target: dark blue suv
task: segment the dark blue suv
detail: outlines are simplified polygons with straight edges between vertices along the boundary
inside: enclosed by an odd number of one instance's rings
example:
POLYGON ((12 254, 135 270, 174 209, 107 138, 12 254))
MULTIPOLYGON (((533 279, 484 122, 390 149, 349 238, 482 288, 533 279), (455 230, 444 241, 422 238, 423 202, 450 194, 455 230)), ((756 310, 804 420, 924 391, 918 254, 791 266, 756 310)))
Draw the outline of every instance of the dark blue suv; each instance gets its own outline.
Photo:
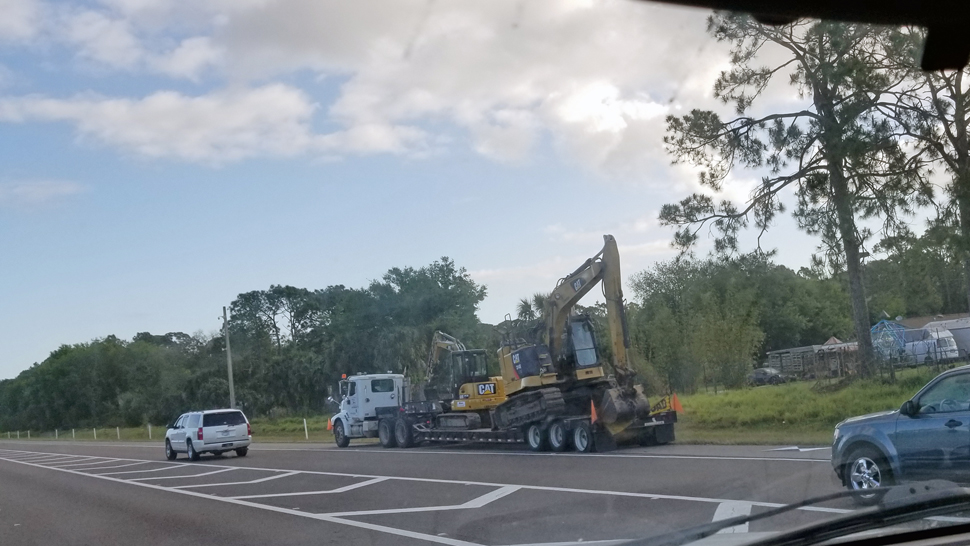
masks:
POLYGON ((910 400, 903 403, 900 409, 846 419, 836 426, 832 454, 832 464, 843 485, 854 490, 876 488, 900 481, 926 479, 944 479, 962 483, 970 483, 970 365, 943 372, 927 384, 910 400))

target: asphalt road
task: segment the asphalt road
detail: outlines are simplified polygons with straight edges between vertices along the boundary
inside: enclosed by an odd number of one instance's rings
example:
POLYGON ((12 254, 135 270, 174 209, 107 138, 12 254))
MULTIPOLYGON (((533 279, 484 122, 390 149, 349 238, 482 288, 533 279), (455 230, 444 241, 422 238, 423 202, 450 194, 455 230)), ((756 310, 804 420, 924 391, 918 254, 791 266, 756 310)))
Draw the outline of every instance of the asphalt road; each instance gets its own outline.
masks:
MULTIPOLYGON (((164 460, 161 444, 0 441, 0 545, 123 544, 342 544, 386 545, 411 544, 484 545, 488 546, 613 541, 648 536, 759 511, 840 490, 828 461, 829 449, 782 449, 760 446, 670 446, 625 449, 605 454, 535 454, 521 449, 457 446, 386 450, 373 445, 337 449, 329 445, 259 444, 257 440, 247 457, 205 455, 200 462, 164 460)), ((762 533, 829 518, 854 508, 847 500, 730 530, 734 532, 762 533)))

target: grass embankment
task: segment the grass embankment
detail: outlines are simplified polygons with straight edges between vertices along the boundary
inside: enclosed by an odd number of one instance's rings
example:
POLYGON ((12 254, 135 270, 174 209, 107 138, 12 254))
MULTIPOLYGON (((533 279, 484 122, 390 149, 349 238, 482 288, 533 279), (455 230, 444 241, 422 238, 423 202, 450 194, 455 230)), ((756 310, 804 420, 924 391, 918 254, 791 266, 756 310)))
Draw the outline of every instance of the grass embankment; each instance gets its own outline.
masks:
POLYGON ((681 396, 684 413, 680 415, 676 434, 678 443, 729 444, 808 444, 827 445, 831 443, 834 425, 848 417, 897 408, 938 373, 932 369, 899 370, 895 384, 879 380, 858 380, 838 390, 826 388, 812 389, 816 382, 808 381, 796 382, 783 385, 752 388, 681 396))

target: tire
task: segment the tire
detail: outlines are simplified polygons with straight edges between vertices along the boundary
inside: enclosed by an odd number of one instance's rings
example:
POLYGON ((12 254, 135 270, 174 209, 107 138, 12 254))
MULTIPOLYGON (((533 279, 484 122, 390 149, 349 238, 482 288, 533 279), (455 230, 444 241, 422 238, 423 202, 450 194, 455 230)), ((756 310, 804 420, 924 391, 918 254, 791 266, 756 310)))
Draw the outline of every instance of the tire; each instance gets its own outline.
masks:
POLYGON ((411 426, 403 419, 397 419, 394 424, 394 439, 398 447, 403 448, 409 448, 415 445, 411 426))
POLYGON ((395 434, 395 428, 396 420, 392 419, 382 419, 379 423, 378 431, 379 441, 382 447, 387 448, 393 448, 397 446, 397 440, 395 434))
POLYGON ((528 426, 526 430, 526 441, 532 451, 537 452, 546 451, 548 448, 548 438, 547 431, 543 429, 540 425, 535 423, 528 426))
MULTIPOLYGON (((863 447, 852 451, 844 468, 844 483, 848 490, 855 491, 860 491, 887 487, 893 485, 892 472, 887 461, 879 451, 871 447, 863 447)), ((882 496, 876 493, 869 495, 860 495, 852 498, 860 505, 869 506, 877 503, 882 496)))
POLYGON ((170 441, 166 438, 165 445, 165 455, 167 460, 176 460, 178 455, 176 451, 172 447, 170 441))
POLYGON ((560 420, 555 420, 550 426, 548 430, 548 440, 550 449, 554 452, 562 452, 567 450, 569 446, 569 433, 564 422, 560 420))
POLYGON ((595 451, 595 440, 591 424, 584 421, 578 424, 573 430, 573 439, 572 443, 577 452, 586 453, 590 453, 595 451))
POLYGON ((333 424, 333 432, 335 440, 336 446, 340 448, 344 448, 348 446, 351 440, 347 436, 341 419, 337 419, 333 424))
POLYGON ((201 457, 201 454, 195 450, 192 440, 187 440, 187 455, 191 461, 199 461, 201 457))
POLYGON ((237 457, 245 457, 248 453, 248 447, 243 447, 235 450, 237 457))

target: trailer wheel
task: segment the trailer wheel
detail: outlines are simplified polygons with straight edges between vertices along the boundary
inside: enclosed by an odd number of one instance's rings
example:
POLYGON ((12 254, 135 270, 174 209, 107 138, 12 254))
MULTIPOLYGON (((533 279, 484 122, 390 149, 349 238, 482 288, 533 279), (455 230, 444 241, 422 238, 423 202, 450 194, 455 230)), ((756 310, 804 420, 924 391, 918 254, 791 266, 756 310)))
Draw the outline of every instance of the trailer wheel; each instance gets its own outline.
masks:
POLYGON ((548 430, 548 440, 551 450, 555 452, 562 452, 568 449, 569 437, 565 423, 561 420, 555 420, 550 426, 548 430))
POLYGON ((548 446, 548 438, 545 430, 538 424, 532 424, 527 428, 526 437, 527 442, 531 450, 537 452, 546 450, 548 446))
POLYGON ((398 419, 394 424, 394 436, 397 446, 403 448, 409 448, 414 446, 413 436, 410 424, 403 419, 398 419))
POLYGON ((397 440, 395 432, 395 428, 396 420, 392 419, 383 419, 379 422, 378 431, 379 441, 382 447, 387 448, 393 448, 397 446, 397 440))
POLYGON ((341 419, 336 419, 333 424, 333 431, 335 442, 337 447, 344 448, 348 446, 351 440, 347 436, 341 419))
POLYGON ((577 424, 573 431, 573 444, 577 452, 586 453, 595 452, 595 445, 594 436, 591 424, 584 421, 577 424))

